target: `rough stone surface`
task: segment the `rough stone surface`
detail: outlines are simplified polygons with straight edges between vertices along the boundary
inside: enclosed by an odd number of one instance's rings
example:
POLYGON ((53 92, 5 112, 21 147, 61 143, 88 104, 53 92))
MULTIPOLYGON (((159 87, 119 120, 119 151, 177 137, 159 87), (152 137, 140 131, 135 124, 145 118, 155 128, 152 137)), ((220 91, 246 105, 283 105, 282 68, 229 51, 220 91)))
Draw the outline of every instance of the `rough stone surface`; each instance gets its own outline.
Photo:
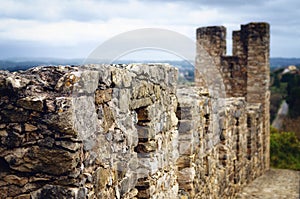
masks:
POLYGON ((178 99, 178 108, 177 113, 179 120, 178 130, 179 132, 179 157, 177 161, 178 171, 178 180, 181 197, 185 196, 191 198, 231 198, 245 185, 260 175, 264 172, 264 166, 262 162, 263 153, 262 148, 263 141, 261 136, 263 132, 262 126, 263 124, 261 109, 260 105, 247 104, 244 98, 227 98, 222 105, 218 109, 216 115, 213 115, 211 104, 213 104, 213 99, 205 94, 205 90, 180 88, 177 93, 178 99), (219 123, 219 130, 214 130, 213 117, 217 116, 219 123), (250 115, 253 123, 247 123, 250 119, 250 115))
POLYGON ((178 156, 177 141, 178 137, 176 112, 177 106, 176 89, 177 69, 165 64, 149 65, 89 65, 78 67, 61 66, 55 67, 39 67, 20 72, 9 73, 2 70, 0 74, 1 84, 0 89, 1 93, 0 114, 1 118, 0 149, 0 198, 133 198, 148 193, 164 199, 169 194, 173 198, 177 196, 178 188, 176 177, 177 168, 175 162, 178 156), (138 185, 141 180, 150 183, 148 188, 138 185))

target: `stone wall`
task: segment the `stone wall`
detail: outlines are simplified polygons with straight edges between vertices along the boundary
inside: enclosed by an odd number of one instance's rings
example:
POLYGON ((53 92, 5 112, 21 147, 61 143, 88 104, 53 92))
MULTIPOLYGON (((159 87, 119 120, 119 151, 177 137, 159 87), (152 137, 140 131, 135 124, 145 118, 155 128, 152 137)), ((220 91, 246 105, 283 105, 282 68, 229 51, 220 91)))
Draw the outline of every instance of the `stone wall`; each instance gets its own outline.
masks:
POLYGON ((176 82, 177 70, 167 65, 132 65, 120 66, 93 65, 81 67, 40 67, 16 73, 1 72, 1 127, 0 164, 1 173, 0 188, 1 198, 164 198, 230 198, 245 185, 261 174, 264 170, 263 127, 261 104, 247 104, 244 98, 228 98, 217 113, 220 130, 214 130, 212 99, 206 89, 192 88, 180 88, 176 90, 176 82))
POLYGON ((176 161, 178 157, 178 136, 176 111, 177 107, 176 88, 177 70, 167 65, 135 65, 117 66, 91 65, 80 67, 42 67, 34 68, 24 72, 12 73, 1 71, 0 86, 1 93, 0 156, 0 198, 131 198, 135 196, 141 198, 155 197, 160 198, 176 198, 178 190, 176 161))
POLYGON ((260 175, 264 172, 262 143, 263 125, 262 114, 260 104, 247 104, 244 98, 226 98, 223 106, 216 111, 219 116, 220 129, 216 132, 213 131, 212 116, 213 111, 211 105, 212 99, 205 91, 194 88, 190 89, 183 88, 178 90, 177 94, 178 98, 178 112, 179 124, 178 128, 179 134, 179 159, 177 160, 180 195, 189 198, 232 198, 244 186, 260 175))

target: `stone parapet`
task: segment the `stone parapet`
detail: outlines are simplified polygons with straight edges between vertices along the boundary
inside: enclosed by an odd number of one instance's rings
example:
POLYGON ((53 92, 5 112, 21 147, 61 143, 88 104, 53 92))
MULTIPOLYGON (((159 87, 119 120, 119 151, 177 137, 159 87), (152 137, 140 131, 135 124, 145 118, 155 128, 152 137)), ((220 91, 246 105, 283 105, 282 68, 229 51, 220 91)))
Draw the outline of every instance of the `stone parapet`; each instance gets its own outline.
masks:
POLYGON ((176 176, 176 160, 178 156, 177 141, 178 137, 176 112, 177 106, 176 89, 177 69, 173 68, 168 65, 146 65, 133 64, 129 65, 89 65, 78 67, 61 66, 55 67, 38 67, 22 72, 16 72, 12 73, 1 71, 0 78, 1 101, 0 106, 1 127, 0 144, 0 198, 124 198, 158 196, 175 196, 178 191, 176 176))

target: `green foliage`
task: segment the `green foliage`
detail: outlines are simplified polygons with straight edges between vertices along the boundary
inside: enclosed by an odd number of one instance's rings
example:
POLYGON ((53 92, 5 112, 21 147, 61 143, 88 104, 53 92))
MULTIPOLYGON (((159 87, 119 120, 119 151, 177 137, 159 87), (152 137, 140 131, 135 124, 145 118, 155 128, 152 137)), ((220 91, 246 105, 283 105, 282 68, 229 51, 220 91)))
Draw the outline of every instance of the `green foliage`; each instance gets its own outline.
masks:
POLYGON ((288 84, 285 82, 281 82, 278 87, 274 86, 273 86, 270 88, 272 93, 277 93, 283 95, 281 96, 286 96, 287 92, 287 88, 288 84))
POLYGON ((280 80, 278 76, 279 75, 274 75, 274 81, 273 86, 277 87, 275 88, 280 88, 280 80))
POLYGON ((295 75, 294 74, 286 73, 288 74, 284 74, 282 77, 281 81, 284 82, 289 82, 293 81, 295 75))
POLYGON ((271 165, 272 167, 284 169, 289 169, 300 170, 300 143, 295 133, 289 132, 280 132, 277 130, 271 127, 270 141, 271 165))

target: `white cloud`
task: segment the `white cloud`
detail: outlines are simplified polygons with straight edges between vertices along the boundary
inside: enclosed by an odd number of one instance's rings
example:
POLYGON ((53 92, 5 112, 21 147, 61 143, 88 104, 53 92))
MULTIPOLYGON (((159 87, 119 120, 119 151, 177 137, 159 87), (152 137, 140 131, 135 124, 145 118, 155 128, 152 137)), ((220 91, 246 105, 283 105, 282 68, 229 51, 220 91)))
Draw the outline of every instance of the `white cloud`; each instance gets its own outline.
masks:
MULTIPOLYGON (((293 39, 294 43, 290 44, 286 43, 284 49, 289 49, 287 45, 293 45, 298 44, 299 32, 300 24, 297 9, 300 5, 299 1, 294 0, 254 1, 239 0, 221 1, 209 0, 193 1, 184 1, 180 0, 172 1, 167 1, 157 0, 153 1, 123 0, 112 1, 80 0, 70 1, 64 0, 40 1, 26 0, 28 1, 5 0, 0 2, 0 44, 5 41, 16 42, 38 42, 50 48, 68 47, 73 48, 81 48, 81 46, 90 46, 91 43, 98 44, 114 36, 123 32, 135 29, 152 27, 159 28, 164 28, 179 32, 193 39, 195 38, 195 32, 196 28, 201 26, 222 25, 227 26, 228 30, 238 29, 240 24, 244 24, 253 21, 266 21, 271 23, 273 37, 277 39, 271 42, 289 41, 293 39), (283 39, 288 36, 290 39, 283 39)), ((277 53, 272 56, 280 56, 281 49, 275 49, 271 51, 277 53)), ((290 53, 294 56, 300 56, 294 49, 290 53)), ((88 51, 84 48, 82 52, 88 51)), ((278 44, 273 46, 277 48, 278 44)))
MULTIPOLYGON (((0 20, 0 29, 2 30, 0 33, 0 38, 14 40, 43 42, 52 45, 74 45, 81 42, 87 42, 101 40, 106 39, 115 34, 121 29, 126 31, 136 27, 136 25, 121 25, 124 21, 117 19, 107 22, 89 22, 89 23, 77 21, 68 21, 43 23, 38 21, 10 20, 0 20)), ((138 20, 133 22, 129 20, 130 21, 125 21, 129 24, 139 24, 138 20)))

